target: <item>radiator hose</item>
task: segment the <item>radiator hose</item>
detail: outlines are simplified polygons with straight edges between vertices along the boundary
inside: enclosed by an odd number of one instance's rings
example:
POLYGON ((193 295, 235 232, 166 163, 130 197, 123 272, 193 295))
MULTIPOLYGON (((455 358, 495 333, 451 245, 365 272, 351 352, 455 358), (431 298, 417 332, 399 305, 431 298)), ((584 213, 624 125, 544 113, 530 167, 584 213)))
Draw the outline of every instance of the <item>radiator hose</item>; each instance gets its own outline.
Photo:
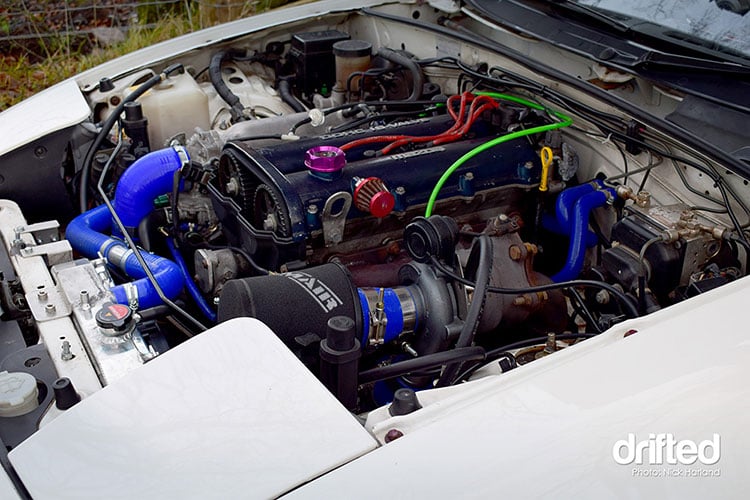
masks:
MULTIPOLYGON (((66 230, 66 236, 74 250, 88 258, 95 259, 101 254, 110 265, 121 270, 136 281, 116 286, 111 289, 118 303, 129 304, 131 299, 137 299, 139 309, 161 305, 162 301, 134 253, 123 241, 117 238, 119 232, 106 205, 101 205, 83 213, 71 221, 66 230), (114 236, 107 235, 114 232, 114 236)), ((174 173, 189 161, 189 156, 181 145, 148 153, 134 162, 123 174, 117 184, 113 207, 128 232, 135 236, 139 224, 153 209, 153 200, 160 195, 171 191, 174 173)), ((138 250, 167 298, 172 300, 180 293, 184 285, 183 275, 178 265, 167 259, 142 250, 138 250)))
MULTIPOLYGON (((106 205, 101 205, 78 216, 69 223, 66 230, 66 237, 74 249, 87 258, 95 259, 100 255, 111 265, 118 268, 136 281, 115 286, 110 289, 118 303, 129 305, 131 297, 137 299, 139 309, 152 308, 163 303, 134 254, 123 241, 104 234, 112 229, 111 215, 106 205)), ((165 295, 171 300, 181 292, 184 284, 182 274, 176 264, 165 258, 139 250, 145 261, 165 295)))

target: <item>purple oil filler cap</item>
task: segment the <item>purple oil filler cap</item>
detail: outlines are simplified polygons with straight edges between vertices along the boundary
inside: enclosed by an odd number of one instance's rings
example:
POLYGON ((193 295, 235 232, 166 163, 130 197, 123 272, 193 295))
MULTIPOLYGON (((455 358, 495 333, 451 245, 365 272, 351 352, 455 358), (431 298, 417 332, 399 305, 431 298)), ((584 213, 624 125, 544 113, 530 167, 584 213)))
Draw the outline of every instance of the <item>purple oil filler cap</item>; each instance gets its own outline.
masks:
POLYGON ((323 174, 333 174, 342 170, 346 163, 345 155, 344 151, 337 147, 333 146, 318 146, 305 151, 305 164, 312 173, 323 174))

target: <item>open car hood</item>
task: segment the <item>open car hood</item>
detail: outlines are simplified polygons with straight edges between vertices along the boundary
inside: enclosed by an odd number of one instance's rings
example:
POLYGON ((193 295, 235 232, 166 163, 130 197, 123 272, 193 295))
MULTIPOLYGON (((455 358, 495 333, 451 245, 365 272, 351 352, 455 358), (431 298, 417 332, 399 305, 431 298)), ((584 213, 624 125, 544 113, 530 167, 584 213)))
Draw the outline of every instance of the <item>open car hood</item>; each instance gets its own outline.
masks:
POLYGON ((350 494, 366 497, 611 496, 733 496, 746 489, 747 438, 742 426, 748 403, 743 316, 748 294, 750 195, 747 92, 739 63, 689 55, 702 71, 678 69, 686 54, 670 54, 624 32, 586 24, 548 2, 359 2, 331 0, 276 10, 165 42, 91 69, 0 115, 0 360, 0 498, 316 497, 350 494))

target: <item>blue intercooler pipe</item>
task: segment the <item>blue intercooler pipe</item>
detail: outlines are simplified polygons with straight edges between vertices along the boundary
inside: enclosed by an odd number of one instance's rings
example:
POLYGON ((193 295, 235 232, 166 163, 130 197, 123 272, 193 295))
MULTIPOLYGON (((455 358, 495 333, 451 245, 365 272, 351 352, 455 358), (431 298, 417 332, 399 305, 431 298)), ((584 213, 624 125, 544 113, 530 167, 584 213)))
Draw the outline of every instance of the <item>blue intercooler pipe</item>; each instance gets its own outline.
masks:
POLYGON ((596 244, 597 240, 596 236, 588 227, 591 212, 596 208, 603 206, 611 199, 616 196, 615 190, 604 186, 601 180, 566 189, 559 195, 556 204, 556 219, 548 218, 544 221, 545 227, 557 233, 568 235, 570 240, 566 261, 562 269, 551 278, 556 282, 569 281, 577 278, 582 270, 586 249, 596 244))
MULTIPOLYGON (((117 303, 129 304, 128 289, 134 290, 138 301, 138 306, 143 309, 160 305, 162 301, 134 254, 122 240, 106 235, 116 228, 108 208, 103 204, 78 216, 69 223, 66 230, 66 236, 74 250, 89 258, 104 257, 109 264, 120 269, 136 281, 111 288, 117 303)), ((153 199, 171 190, 174 172, 183 166, 188 158, 182 147, 175 147, 152 152, 140 158, 128 168, 119 181, 115 194, 114 208, 127 230, 136 229, 141 220, 153 210, 153 199)), ((139 251, 165 295, 170 301, 179 294, 184 285, 183 273, 175 263, 165 258, 143 251, 139 251)))
MULTIPOLYGON (((174 172, 182 167, 189 159, 184 148, 178 146, 152 152, 140 158, 129 167, 119 179, 115 193, 114 207, 123 224, 130 233, 134 234, 139 224, 153 209, 153 200, 163 194, 171 192, 174 172)), ((114 226, 115 235, 119 233, 118 228, 114 226)))
MULTIPOLYGON (((555 217, 545 216, 543 220, 543 224, 545 228, 557 234, 570 236, 572 215, 575 203, 583 196, 596 190, 601 184, 587 183, 566 189, 559 194, 555 204, 555 217)), ((585 237, 587 247, 591 247, 596 244, 597 238, 595 234, 587 228, 585 237)))
POLYGON ((198 287, 190 275, 186 262, 177 248, 170 238, 166 238, 166 243, 169 250, 184 279, 184 283, 188 292, 194 300, 203 314, 214 324, 217 319, 217 313, 209 306, 198 287))
MULTIPOLYGON (((389 288, 383 288, 383 313, 386 320, 385 330, 383 333, 383 342, 387 343, 397 338, 401 333, 404 327, 404 314, 401 300, 399 298, 396 290, 389 288)), ((359 288, 357 289, 364 320, 362 337, 360 340, 362 346, 369 345, 370 330, 371 326, 369 321, 370 315, 374 313, 364 289, 359 288)), ((418 321, 418 315, 419 311, 415 311, 415 317, 418 321)), ((409 287, 399 287, 408 291, 409 287)), ((413 329, 417 328, 415 323, 413 329)), ((408 295, 412 295, 410 291, 408 295)))

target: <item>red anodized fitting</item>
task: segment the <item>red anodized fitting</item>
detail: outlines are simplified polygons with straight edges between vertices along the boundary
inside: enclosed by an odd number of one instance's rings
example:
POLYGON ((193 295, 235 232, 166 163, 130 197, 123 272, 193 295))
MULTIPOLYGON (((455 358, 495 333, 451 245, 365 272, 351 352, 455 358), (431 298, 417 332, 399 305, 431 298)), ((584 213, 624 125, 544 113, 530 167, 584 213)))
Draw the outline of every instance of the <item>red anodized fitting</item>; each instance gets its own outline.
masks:
POLYGON ((391 213, 395 205, 395 199, 392 193, 390 193, 383 181, 379 178, 375 177, 370 177, 358 180, 355 185, 353 196, 353 200, 356 208, 364 212, 368 212, 378 218, 382 218, 391 213))

